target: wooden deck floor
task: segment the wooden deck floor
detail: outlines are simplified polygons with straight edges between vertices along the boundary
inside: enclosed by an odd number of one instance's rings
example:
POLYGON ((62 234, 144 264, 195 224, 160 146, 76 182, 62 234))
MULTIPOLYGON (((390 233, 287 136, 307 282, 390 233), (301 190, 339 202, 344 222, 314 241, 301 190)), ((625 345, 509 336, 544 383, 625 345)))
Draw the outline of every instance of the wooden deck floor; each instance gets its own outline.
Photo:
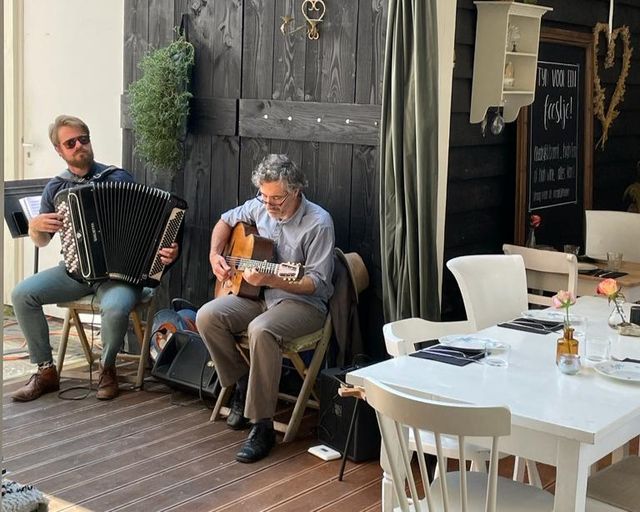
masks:
MULTIPOLYGON (((340 461, 325 462, 307 453, 307 448, 317 443, 312 427, 315 422, 313 413, 304 421, 298 438, 294 443, 278 444, 269 457, 255 464, 238 464, 234 457, 247 433, 229 430, 224 422, 209 423, 210 410, 195 396, 171 391, 160 384, 148 384, 144 391, 125 391, 115 401, 97 402, 93 393, 84 400, 62 400, 54 392, 30 403, 13 403, 8 395, 25 380, 5 381, 3 403, 3 444, 4 466, 9 471, 8 478, 24 484, 31 484, 49 496, 51 512, 152 511, 202 512, 207 511, 326 511, 380 511, 380 470, 378 461, 356 464, 348 462, 343 482, 337 480, 340 461)), ((61 386, 86 385, 89 379, 86 368, 67 370, 61 386)), ((538 464, 544 486, 553 493, 555 476, 553 468, 538 464)), ((512 457, 501 460, 500 474, 510 477, 513 461, 512 457)))
MULTIPOLYGON (((178 393, 168 393, 164 386, 149 386, 144 392, 126 391, 114 401, 98 402, 93 394, 83 400, 71 401, 59 399, 54 392, 29 403, 13 403, 9 397, 9 393, 25 381, 5 382, 3 402, 3 442, 4 466, 10 472, 7 477, 18 482, 32 484, 50 497, 50 511, 235 511, 339 511, 380 511, 380 486, 381 470, 377 461, 357 464, 348 461, 343 482, 336 480, 341 461, 325 462, 307 453, 307 448, 317 443, 308 422, 298 440, 287 444, 278 444, 269 457, 255 464, 236 463, 234 456, 248 433, 231 431, 223 422, 209 423, 210 410, 194 396, 178 393)), ((70 378, 63 379, 62 388, 87 382, 85 371, 64 371, 70 378)))

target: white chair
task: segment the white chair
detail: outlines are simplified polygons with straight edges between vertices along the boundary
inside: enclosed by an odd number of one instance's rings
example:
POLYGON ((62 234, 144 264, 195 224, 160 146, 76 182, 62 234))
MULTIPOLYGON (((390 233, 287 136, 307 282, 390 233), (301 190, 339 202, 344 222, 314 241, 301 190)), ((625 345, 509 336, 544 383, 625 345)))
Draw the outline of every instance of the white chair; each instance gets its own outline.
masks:
POLYGON ((522 257, 517 255, 473 255, 459 257, 449 260, 446 264, 455 277, 461 292, 467 316, 474 329, 479 330, 515 318, 528 308, 527 283, 524 263, 522 257))
POLYGON ((632 510, 640 510, 640 456, 630 456, 598 472, 589 478, 587 489, 587 512, 620 512, 632 510))
POLYGON ((519 255, 523 258, 526 274, 528 293, 528 303, 550 307, 552 305, 551 296, 543 296, 543 292, 550 292, 554 294, 560 289, 570 291, 576 297, 578 272, 576 255, 553 251, 530 248, 508 244, 503 244, 503 252, 508 255, 519 255))
POLYGON ((640 262, 640 245, 638 241, 640 237, 640 214, 628 212, 599 210, 585 210, 585 255, 597 259, 606 260, 608 251, 621 252, 625 261, 640 262))
POLYGON ((466 510, 496 512, 497 506, 506 511, 551 511, 553 507, 553 496, 544 490, 498 476, 499 438, 510 434, 511 426, 511 415, 508 407, 483 407, 437 402, 395 389, 374 380, 365 380, 364 387, 367 401, 376 411, 394 490, 395 497, 402 511, 435 510, 466 510), (412 453, 409 449, 406 436, 407 428, 416 438, 420 430, 433 431, 438 449, 438 463, 444 468, 441 442, 443 434, 456 437, 460 448, 458 458, 465 461, 465 438, 469 436, 491 438, 490 466, 488 474, 467 471, 464 467, 457 471, 444 473, 429 484, 422 448, 417 445, 418 461, 424 497, 420 500, 411 465, 412 453), (409 496, 406 490, 408 482, 409 496))
MULTIPOLYGON (((383 326, 383 334, 388 354, 394 357, 405 355, 415 351, 417 343, 437 339, 443 336, 454 334, 467 334, 475 331, 470 321, 442 322, 434 322, 419 318, 409 318, 388 323, 383 326)), ((475 471, 486 472, 486 463, 489 459, 489 451, 485 448, 473 444, 467 443, 465 447, 466 459, 471 461, 471 469, 475 471)), ((541 487, 541 481, 535 462, 516 457, 513 478, 523 482, 525 462, 531 484, 541 487)), ((459 452, 459 447, 455 438, 448 436, 443 436, 442 441, 445 469, 448 458, 457 459, 459 452)), ((423 452, 433 455, 437 455, 435 439, 433 432, 421 431, 420 438, 423 452)), ((410 449, 416 451, 415 439, 410 435, 410 449)), ((434 476, 438 476, 441 467, 437 464, 434 476)))

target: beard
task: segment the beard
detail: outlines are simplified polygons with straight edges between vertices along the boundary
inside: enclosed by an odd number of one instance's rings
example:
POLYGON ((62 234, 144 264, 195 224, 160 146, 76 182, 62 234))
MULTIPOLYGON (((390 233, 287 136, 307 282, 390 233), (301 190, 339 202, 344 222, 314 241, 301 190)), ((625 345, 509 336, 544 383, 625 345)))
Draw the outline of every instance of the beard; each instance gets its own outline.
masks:
POLYGON ((80 148, 74 155, 67 160, 67 163, 71 166, 79 168, 88 169, 93 164, 94 160, 94 156, 92 150, 87 148, 80 148))

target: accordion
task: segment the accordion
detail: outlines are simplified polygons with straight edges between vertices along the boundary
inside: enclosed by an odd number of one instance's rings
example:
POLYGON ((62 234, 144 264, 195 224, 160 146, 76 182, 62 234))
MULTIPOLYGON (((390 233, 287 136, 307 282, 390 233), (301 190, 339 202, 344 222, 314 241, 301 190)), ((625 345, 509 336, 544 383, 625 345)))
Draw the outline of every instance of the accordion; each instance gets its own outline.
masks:
POLYGON ((154 287, 158 285, 166 267, 157 255, 158 250, 169 246, 176 240, 187 206, 185 201, 165 191, 130 182, 98 182, 59 191, 54 198, 56 212, 62 216, 63 227, 60 231, 63 258, 68 272, 74 278, 89 282, 111 279, 123 281, 131 284, 154 287))

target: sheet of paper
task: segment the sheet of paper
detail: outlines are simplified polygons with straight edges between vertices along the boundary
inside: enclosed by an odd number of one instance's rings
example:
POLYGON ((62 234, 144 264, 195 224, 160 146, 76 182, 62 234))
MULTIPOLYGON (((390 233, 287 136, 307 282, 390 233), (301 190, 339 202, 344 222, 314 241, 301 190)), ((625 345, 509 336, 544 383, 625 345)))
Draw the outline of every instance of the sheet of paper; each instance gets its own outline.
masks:
POLYGON ((29 196, 18 199, 24 213, 28 220, 38 215, 40 211, 41 196, 29 196))

